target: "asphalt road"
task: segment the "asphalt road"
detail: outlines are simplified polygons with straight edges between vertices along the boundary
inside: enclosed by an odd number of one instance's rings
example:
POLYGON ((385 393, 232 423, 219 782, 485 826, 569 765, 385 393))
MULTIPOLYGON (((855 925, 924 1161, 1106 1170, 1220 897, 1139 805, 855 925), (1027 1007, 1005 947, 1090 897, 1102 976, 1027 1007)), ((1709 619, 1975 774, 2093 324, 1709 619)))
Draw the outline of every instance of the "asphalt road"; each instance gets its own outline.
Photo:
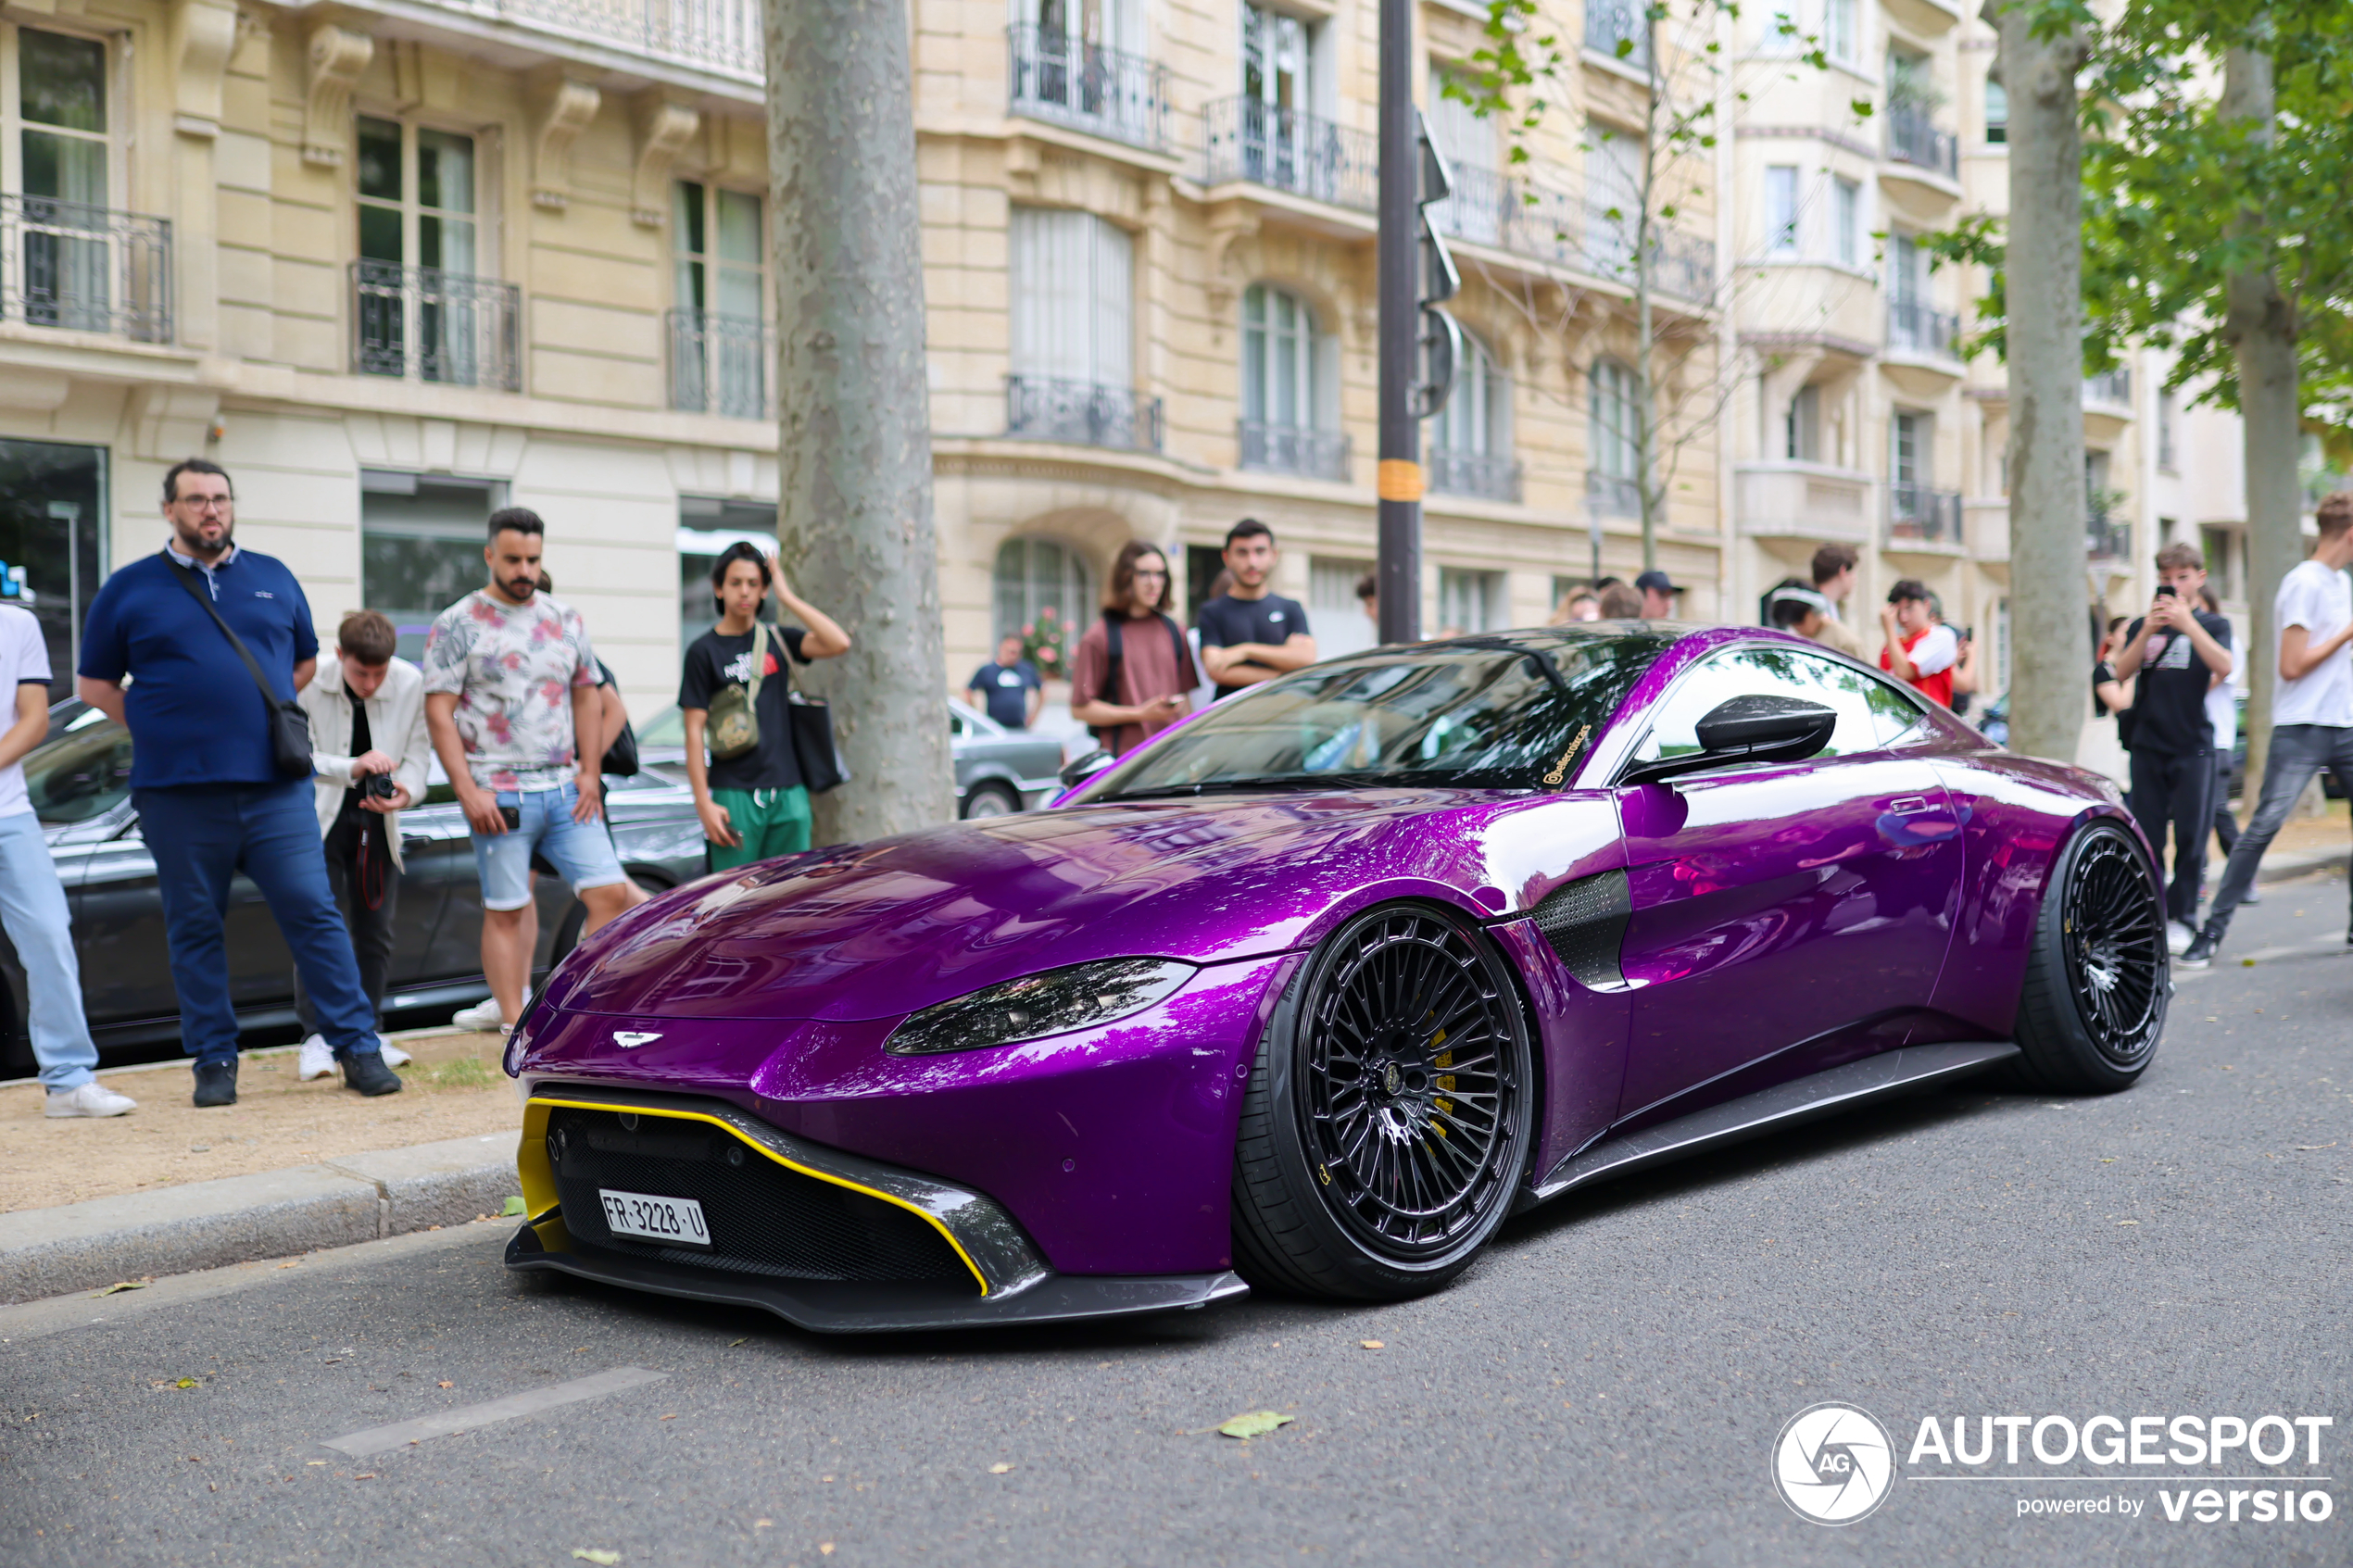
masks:
POLYGON ((142 1293, 0 1309, 0 1563, 575 1564, 574 1548, 643 1563, 2342 1563, 2353 1558, 2346 1204, 2353 1173, 2353 980, 2340 880, 2271 887, 2212 972, 2183 978, 2164 1048, 2134 1091, 2076 1100, 1969 1088, 1880 1108, 1590 1192, 1516 1222, 1490 1258, 1450 1292, 1405 1306, 1350 1310, 1261 1298, 1197 1314, 1076 1330, 848 1341, 804 1336, 765 1317, 508 1275, 497 1262, 505 1227, 483 1225, 160 1284, 142 1293), (1923 1417, 2149 1415, 2328 1416, 2316 1464, 2189 1466, 1982 1465, 1977 1483, 1922 1480, 1968 1467, 1901 1462, 1878 1512, 1843 1529, 1806 1523, 1775 1492, 1768 1459, 1792 1415, 1829 1399, 1855 1402, 1885 1423, 1903 1462, 1923 1417), (663 1375, 628 1388, 355 1457, 325 1441, 634 1367, 663 1375), (2159 1500, 2208 1476, 2284 1475, 2330 1499, 2325 1522, 2167 1521, 2159 1500), (1208 1429, 1260 1408, 1295 1418, 1276 1434, 1242 1443, 1208 1429), (2144 1512, 2020 1516, 2021 1503, 2071 1498, 2144 1512))

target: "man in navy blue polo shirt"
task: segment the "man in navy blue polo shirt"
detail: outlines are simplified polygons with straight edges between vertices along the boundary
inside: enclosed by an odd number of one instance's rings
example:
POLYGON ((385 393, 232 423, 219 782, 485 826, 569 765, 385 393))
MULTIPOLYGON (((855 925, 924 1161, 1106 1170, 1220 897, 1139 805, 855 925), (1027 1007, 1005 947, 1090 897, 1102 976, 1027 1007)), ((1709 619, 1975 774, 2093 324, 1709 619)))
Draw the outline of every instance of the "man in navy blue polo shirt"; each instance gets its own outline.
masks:
POLYGON ((333 897, 319 834, 308 758, 299 775, 282 774, 272 755, 271 705, 213 613, 241 640, 269 682, 273 700, 291 700, 314 672, 318 646, 303 589, 282 562, 233 545, 233 497, 226 472, 208 460, 188 458, 166 472, 163 510, 173 533, 164 549, 118 570, 98 592, 83 625, 77 693, 130 730, 135 743, 131 785, 146 847, 157 865, 185 1052, 194 1058, 196 1107, 234 1104, 239 1034, 228 986, 224 918, 233 877, 241 871, 263 892, 350 1089, 371 1096, 397 1092, 402 1083, 385 1065, 348 935, 333 897))

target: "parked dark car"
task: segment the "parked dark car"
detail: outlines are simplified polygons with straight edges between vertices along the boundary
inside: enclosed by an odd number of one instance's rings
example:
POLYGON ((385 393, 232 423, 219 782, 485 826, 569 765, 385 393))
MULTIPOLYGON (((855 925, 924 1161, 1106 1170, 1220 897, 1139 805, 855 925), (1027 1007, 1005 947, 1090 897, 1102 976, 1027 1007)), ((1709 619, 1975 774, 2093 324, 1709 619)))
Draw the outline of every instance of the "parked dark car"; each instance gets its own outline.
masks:
MULTIPOLYGON (((157 876, 127 791, 132 744, 127 730, 76 699, 52 708, 50 738, 24 761, 31 797, 69 899, 88 1020, 101 1051, 176 1039, 179 1025, 157 876)), ((424 802, 400 814, 404 864, 388 1010, 447 1012, 489 994, 480 970, 481 898, 467 822, 436 759, 424 802)), ((664 890, 704 873, 702 836, 688 788, 676 771, 651 767, 634 777, 606 780, 613 834, 625 869, 648 891, 664 890)), ((227 944, 233 1001, 246 1028, 293 1023, 292 960, 258 889, 241 875, 232 886, 227 944)), ((545 865, 537 884, 539 935, 534 971, 543 974, 577 942, 585 911, 545 865)), ((0 936, 0 1077, 31 1072, 23 975, 12 947, 0 936)))
MULTIPOLYGON (((1059 739, 1006 728, 977 710, 951 699, 948 701, 959 817, 982 818, 1015 813, 1040 806, 1062 787, 1057 775, 1064 758, 1059 739)), ((673 705, 638 728, 640 754, 648 763, 684 766, 686 736, 680 710, 673 705)))

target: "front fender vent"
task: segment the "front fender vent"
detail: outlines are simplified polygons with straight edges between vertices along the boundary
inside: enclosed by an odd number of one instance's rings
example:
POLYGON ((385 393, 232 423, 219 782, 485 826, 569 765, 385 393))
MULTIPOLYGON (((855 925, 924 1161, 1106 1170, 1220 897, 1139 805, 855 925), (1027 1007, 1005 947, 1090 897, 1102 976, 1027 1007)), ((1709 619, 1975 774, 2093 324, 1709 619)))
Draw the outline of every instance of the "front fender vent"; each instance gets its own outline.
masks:
POLYGON ((1620 964, 1621 943, 1631 911, 1628 877, 1620 869, 1567 883, 1546 897, 1533 910, 1535 925, 1572 976, 1591 990, 1622 989, 1626 985, 1620 964))

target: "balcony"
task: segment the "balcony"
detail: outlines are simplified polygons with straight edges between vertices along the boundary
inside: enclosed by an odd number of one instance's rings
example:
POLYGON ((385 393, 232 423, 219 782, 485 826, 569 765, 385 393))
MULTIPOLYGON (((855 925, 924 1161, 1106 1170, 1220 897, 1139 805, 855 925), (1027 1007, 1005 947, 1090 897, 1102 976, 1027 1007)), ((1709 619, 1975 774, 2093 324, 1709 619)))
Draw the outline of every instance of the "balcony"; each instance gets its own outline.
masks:
POLYGON ((1888 109, 1886 152, 1889 160, 1920 169, 1950 182, 1957 177, 1957 138, 1951 133, 1935 129, 1925 110, 1899 106, 1888 109))
POLYGON ((1955 314, 1934 310, 1916 301, 1892 298, 1888 303, 1886 347, 1890 351, 1959 363, 1959 319, 1955 314))
POLYGON ((39 196, 0 194, 0 316, 37 327, 107 334, 140 343, 165 344, 172 341, 172 239, 170 220, 39 196))
POLYGON ((1434 448, 1428 455, 1428 487, 1431 492, 1516 504, 1522 500, 1522 464, 1506 457, 1434 448))
POLYGON ((667 313, 669 353, 669 406, 675 410, 748 419, 774 419, 775 410, 768 391, 774 353, 774 332, 759 320, 678 307, 667 313))
POLYGON ((1783 537, 1862 544, 1869 539, 1869 511, 1874 482, 1866 473, 1792 458, 1740 463, 1735 475, 1735 513, 1739 533, 1753 537, 1783 537))
POLYGON ((521 390, 520 327, 521 297, 517 285, 455 272, 364 260, 352 263, 354 369, 357 373, 417 379, 427 382, 516 392, 521 390))
POLYGON ((2133 407, 2132 380, 2129 367, 2119 366, 2099 374, 2085 377, 2083 383, 2084 402, 2129 411, 2133 407))
POLYGON ((1605 474, 1596 470, 1588 470, 1585 489, 1588 511, 1594 517, 1627 519, 1640 518, 1642 512, 1641 488, 1637 481, 1630 477, 1605 474))
POLYGON ((1295 110, 1239 97, 1213 102, 1206 107, 1206 185, 1239 180, 1367 214, 1378 210, 1378 138, 1295 110))
POLYGON ((1957 492, 1937 490, 1917 483, 1898 480, 1889 483, 1886 544, 1891 550, 1923 545, 1956 549, 1963 544, 1961 497, 1957 492))
POLYGON ((761 8, 756 0, 422 0, 424 11, 442 11, 467 21, 502 23, 560 40, 605 44, 655 60, 722 72, 756 84, 764 78, 764 47, 761 8))
POLYGON ((1074 39, 1063 31, 1025 25, 1009 30, 1011 111, 1153 151, 1164 147, 1168 90, 1166 68, 1147 58, 1074 39))
MULTIPOLYGON (((1448 236, 1608 279, 1629 287, 1635 282, 1635 220, 1625 209, 1579 199, 1478 165, 1457 164, 1452 167, 1453 195, 1428 208, 1435 225, 1448 236)), ((1678 231, 1653 228, 1650 274, 1656 292, 1691 302, 1705 302, 1714 295, 1714 243, 1678 231)))
POLYGON ((1585 46, 1636 70, 1648 71, 1651 59, 1651 29, 1647 6, 1639 0, 1587 0, 1583 40, 1585 46))
POLYGON ((1131 389, 1077 380, 1014 375, 1007 376, 1007 437, 1158 453, 1163 440, 1161 399, 1141 395, 1131 389))
POLYGON ((1351 479, 1351 439, 1346 433, 1242 418, 1237 424, 1240 468, 1292 474, 1342 483, 1351 479))
POLYGON ((2086 529, 2087 556, 2094 560, 2129 561, 2132 551, 2132 524, 2127 521, 2116 518, 2103 507, 2093 507, 2087 511, 2086 529))

